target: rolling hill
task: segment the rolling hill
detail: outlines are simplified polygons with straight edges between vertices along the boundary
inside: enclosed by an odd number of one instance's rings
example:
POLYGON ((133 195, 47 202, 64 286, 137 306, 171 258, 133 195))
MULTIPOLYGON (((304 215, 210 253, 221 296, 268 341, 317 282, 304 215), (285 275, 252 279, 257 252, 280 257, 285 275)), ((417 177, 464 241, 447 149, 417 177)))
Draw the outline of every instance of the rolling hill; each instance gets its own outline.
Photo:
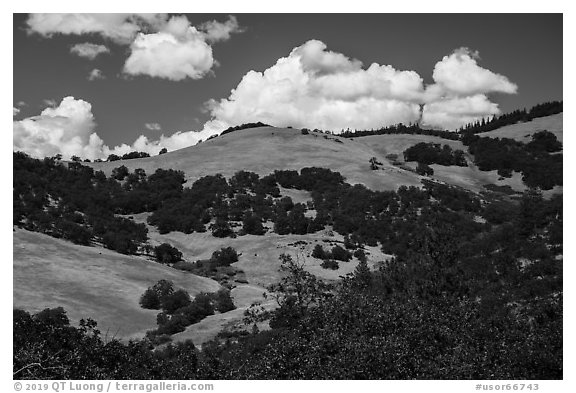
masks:
MULTIPOLYGON (((313 132, 303 136, 299 130, 268 127, 261 127, 236 131, 206 141, 200 144, 157 156, 147 158, 87 164, 110 175, 113 169, 123 165, 132 171, 140 167, 150 174, 159 168, 180 170, 184 172, 187 180, 191 182, 203 176, 219 173, 228 178, 241 169, 257 173, 262 176, 277 170, 315 166, 328 168, 341 173, 352 184, 361 183, 374 190, 396 190, 400 185, 421 186, 421 177, 414 172, 415 163, 403 164, 402 152, 407 148, 419 142, 446 144, 453 148, 466 151, 466 147, 460 142, 424 135, 377 135, 354 138, 345 138, 313 132), (377 172, 370 170, 369 159, 375 157, 383 164, 377 172), (397 166, 387 157, 392 154, 397 155, 397 166)), ((518 173, 508 179, 502 179, 495 171, 481 172, 472 163, 471 157, 467 156, 469 167, 462 167, 433 165, 434 171, 432 178, 477 192, 481 191, 485 184, 507 185, 520 192, 526 189, 518 173)), ((562 114, 508 127, 481 135, 487 136, 528 135, 547 127, 561 135, 562 114)))
MULTIPOLYGON (((216 281, 167 267, 138 256, 125 256, 100 247, 83 247, 41 234, 18 229, 14 233, 14 306, 34 311, 49 307, 64 306, 73 322, 88 316, 97 320, 101 329, 121 337, 142 337, 146 330, 154 328, 156 311, 141 309, 137 301, 145 289, 161 279, 169 279, 193 295, 202 291, 213 292, 221 287, 216 281)), ((361 183, 374 190, 396 190, 400 185, 421 186, 422 177, 414 172, 415 163, 403 163, 402 152, 419 141, 443 144, 466 151, 466 147, 460 142, 422 135, 377 135, 353 138, 346 138, 314 132, 304 135, 299 130, 263 127, 237 131, 211 139, 195 146, 148 158, 87 164, 110 175, 114 168, 124 165, 131 170, 142 168, 150 175, 158 168, 182 170, 189 185, 202 176, 220 173, 228 178, 241 169, 266 175, 277 169, 297 169, 314 166, 327 168, 341 173, 350 184, 361 183), (375 156, 382 164, 378 170, 370 170, 369 159, 375 156)), ((177 247, 188 261, 210 258, 211 253, 223 247, 233 246, 241 255, 239 261, 232 265, 242 270, 247 282, 236 282, 231 294, 238 309, 226 313, 213 315, 174 336, 175 341, 190 338, 198 345, 214 337, 222 328, 240 324, 244 311, 252 302, 261 300, 266 286, 280 279, 278 255, 285 252, 299 259, 308 271, 328 280, 334 280, 354 270, 359 260, 339 264, 340 268, 334 271, 320 268, 320 260, 309 257, 315 244, 337 244, 342 242, 343 236, 327 230, 305 235, 280 235, 270 232, 263 236, 246 235, 235 238, 215 238, 209 232, 186 234, 177 231, 162 235, 153 227, 147 226, 151 245, 167 242, 177 247)), ((483 172, 472 164, 472 158, 467 154, 468 167, 432 165, 434 172, 432 178, 478 192, 487 184, 508 185, 518 192, 525 188, 518 173, 507 179, 500 178, 495 171, 483 172)), ((525 141, 528 135, 546 128, 562 140, 562 113, 480 134, 493 137, 510 137, 525 141)), ((281 194, 289 196, 296 202, 305 202, 311 198, 307 191, 281 189, 281 194)), ((388 258, 378 247, 367 247, 369 266, 388 258)), ((147 213, 132 216, 136 222, 146 223, 147 213)))

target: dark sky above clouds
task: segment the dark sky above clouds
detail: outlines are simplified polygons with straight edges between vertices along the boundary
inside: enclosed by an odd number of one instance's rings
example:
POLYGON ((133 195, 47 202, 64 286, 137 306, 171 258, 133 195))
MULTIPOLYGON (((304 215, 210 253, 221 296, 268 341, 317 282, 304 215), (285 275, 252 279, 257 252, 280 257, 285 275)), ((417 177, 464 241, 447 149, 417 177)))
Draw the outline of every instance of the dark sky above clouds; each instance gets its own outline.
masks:
POLYGON ((95 158, 132 149, 156 152, 163 146, 171 150, 195 143, 199 138, 186 132, 204 130, 202 137, 239 123, 261 120, 279 126, 292 125, 335 129, 373 127, 404 121, 420 120, 434 127, 453 128, 470 119, 530 106, 546 100, 562 100, 562 14, 234 14, 237 24, 227 14, 186 14, 185 18, 172 15, 147 19, 145 27, 118 19, 83 24, 76 21, 35 19, 25 14, 14 14, 14 147, 38 156, 58 153, 95 158), (419 105, 426 105, 420 119, 419 105), (139 28, 143 36, 135 37, 139 28))

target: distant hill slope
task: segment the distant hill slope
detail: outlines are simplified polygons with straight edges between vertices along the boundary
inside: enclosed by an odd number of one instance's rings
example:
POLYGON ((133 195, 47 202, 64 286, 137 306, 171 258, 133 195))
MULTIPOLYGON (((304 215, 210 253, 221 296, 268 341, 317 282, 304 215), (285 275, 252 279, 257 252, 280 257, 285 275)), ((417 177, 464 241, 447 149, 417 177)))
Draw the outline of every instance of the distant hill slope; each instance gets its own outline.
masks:
MULTIPOLYGON (((449 145, 453 148, 467 150, 459 141, 452 141, 432 136, 416 135, 378 135, 354 138, 344 138, 312 132, 305 136, 299 130, 263 127, 237 131, 211 139, 200 144, 157 156, 147 158, 88 164, 94 168, 110 174, 114 168, 124 165, 131 170, 142 168, 150 175, 158 168, 182 170, 188 182, 192 182, 203 176, 220 173, 229 178, 240 169, 255 172, 262 176, 281 169, 298 169, 314 166, 328 168, 341 173, 352 184, 361 183, 374 190, 396 190, 400 185, 413 186, 421 186, 421 177, 414 172, 415 162, 405 165, 393 165, 392 161, 386 159, 387 154, 397 154, 401 164, 403 160, 402 153, 405 149, 419 142, 429 142, 449 145), (375 156, 383 165, 376 171, 370 170, 369 159, 375 156)), ((478 192, 487 184, 509 185, 520 192, 526 189, 518 176, 500 181, 496 171, 481 172, 471 164, 468 168, 433 165, 435 172, 433 178, 466 188, 478 192)))
POLYGON ((385 163, 386 175, 369 170, 369 159, 377 154, 370 146, 356 141, 335 136, 312 132, 308 135, 302 135, 300 130, 263 127, 237 131, 209 140, 197 145, 149 158, 90 164, 96 169, 101 169, 108 174, 115 168, 124 165, 131 170, 142 167, 149 175, 159 168, 168 168, 185 171, 186 179, 193 181, 203 176, 221 173, 228 178, 241 169, 266 175, 277 169, 298 169, 314 166, 329 168, 343 174, 350 183, 362 183, 373 189, 395 189, 400 185, 420 185, 418 176, 385 163))
POLYGON ((528 122, 511 125, 502 127, 496 130, 477 134, 481 137, 487 137, 510 138, 526 143, 530 141, 531 135, 539 131, 546 130, 554 134, 560 142, 563 142, 563 113, 553 115, 534 119, 528 122))

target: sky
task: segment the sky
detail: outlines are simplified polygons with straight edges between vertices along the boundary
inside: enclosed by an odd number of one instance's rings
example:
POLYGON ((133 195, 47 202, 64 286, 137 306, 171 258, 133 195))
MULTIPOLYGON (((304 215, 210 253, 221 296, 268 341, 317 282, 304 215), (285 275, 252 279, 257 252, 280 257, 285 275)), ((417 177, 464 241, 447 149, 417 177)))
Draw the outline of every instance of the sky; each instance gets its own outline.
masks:
POLYGON ((453 130, 470 121, 563 98, 563 16, 559 14, 236 14, 13 14, 13 148, 38 157, 61 155, 94 159, 136 150, 156 154, 164 147, 170 151, 189 146, 232 125, 260 121, 276 126, 319 128, 339 132, 344 129, 370 129, 398 123, 420 122, 421 126, 453 130))

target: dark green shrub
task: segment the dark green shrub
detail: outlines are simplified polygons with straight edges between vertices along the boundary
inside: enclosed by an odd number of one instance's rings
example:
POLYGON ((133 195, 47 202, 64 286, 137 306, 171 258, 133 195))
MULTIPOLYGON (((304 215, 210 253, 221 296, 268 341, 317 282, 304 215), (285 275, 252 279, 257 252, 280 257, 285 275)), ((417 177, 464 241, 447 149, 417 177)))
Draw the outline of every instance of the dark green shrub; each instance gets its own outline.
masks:
POLYGON ((161 301, 157 293, 150 288, 148 288, 141 297, 139 303, 142 308, 149 309, 153 309, 157 310, 161 308, 161 301))
POLYGON ((339 264, 336 260, 332 259, 326 259, 321 263, 321 267, 322 267, 326 269, 336 270, 339 268, 339 264))
POLYGON ((243 220, 243 231, 247 234, 258 235, 262 235, 266 232, 262 224, 260 217, 257 216, 251 213, 247 213, 243 220))
POLYGON ((429 176, 434 174, 434 172, 433 168, 428 165, 424 163, 418 162, 416 169, 416 173, 423 176, 429 176))
POLYGON ((238 261, 238 254, 234 248, 230 247, 221 248, 221 250, 213 252, 211 260, 216 266, 228 266, 233 263, 238 261))
POLYGON ((334 246, 331 251, 331 256, 333 259, 346 262, 351 260, 352 256, 350 252, 338 245, 334 246))
POLYGON ((167 243, 162 243, 162 244, 154 248, 154 253, 156 258, 158 262, 165 264, 170 264, 178 262, 182 259, 182 253, 176 248, 167 243))
POLYGON ((172 335, 177 333, 182 332, 186 329, 186 327, 190 325, 189 320, 185 316, 178 314, 171 316, 165 324, 159 326, 156 331, 156 335, 172 335))
POLYGON ((188 292, 182 289, 180 289, 175 291, 171 294, 162 299, 162 308, 167 312, 165 313, 171 314, 175 313, 179 309, 188 306, 191 302, 190 296, 189 296, 188 292))
POLYGON ((323 248, 320 244, 317 244, 314 248, 312 253, 312 257, 319 259, 326 259, 327 257, 327 255, 323 248))
POLYGON ((214 303, 214 308, 218 311, 222 313, 233 310, 236 308, 231 297, 229 289, 222 288, 212 295, 214 303))
POLYGON ((169 296, 173 294, 174 290, 172 282, 167 280, 160 280, 155 284, 147 289, 141 297, 140 302, 141 307, 148 309, 156 309, 156 310, 161 308, 164 300, 169 296))

